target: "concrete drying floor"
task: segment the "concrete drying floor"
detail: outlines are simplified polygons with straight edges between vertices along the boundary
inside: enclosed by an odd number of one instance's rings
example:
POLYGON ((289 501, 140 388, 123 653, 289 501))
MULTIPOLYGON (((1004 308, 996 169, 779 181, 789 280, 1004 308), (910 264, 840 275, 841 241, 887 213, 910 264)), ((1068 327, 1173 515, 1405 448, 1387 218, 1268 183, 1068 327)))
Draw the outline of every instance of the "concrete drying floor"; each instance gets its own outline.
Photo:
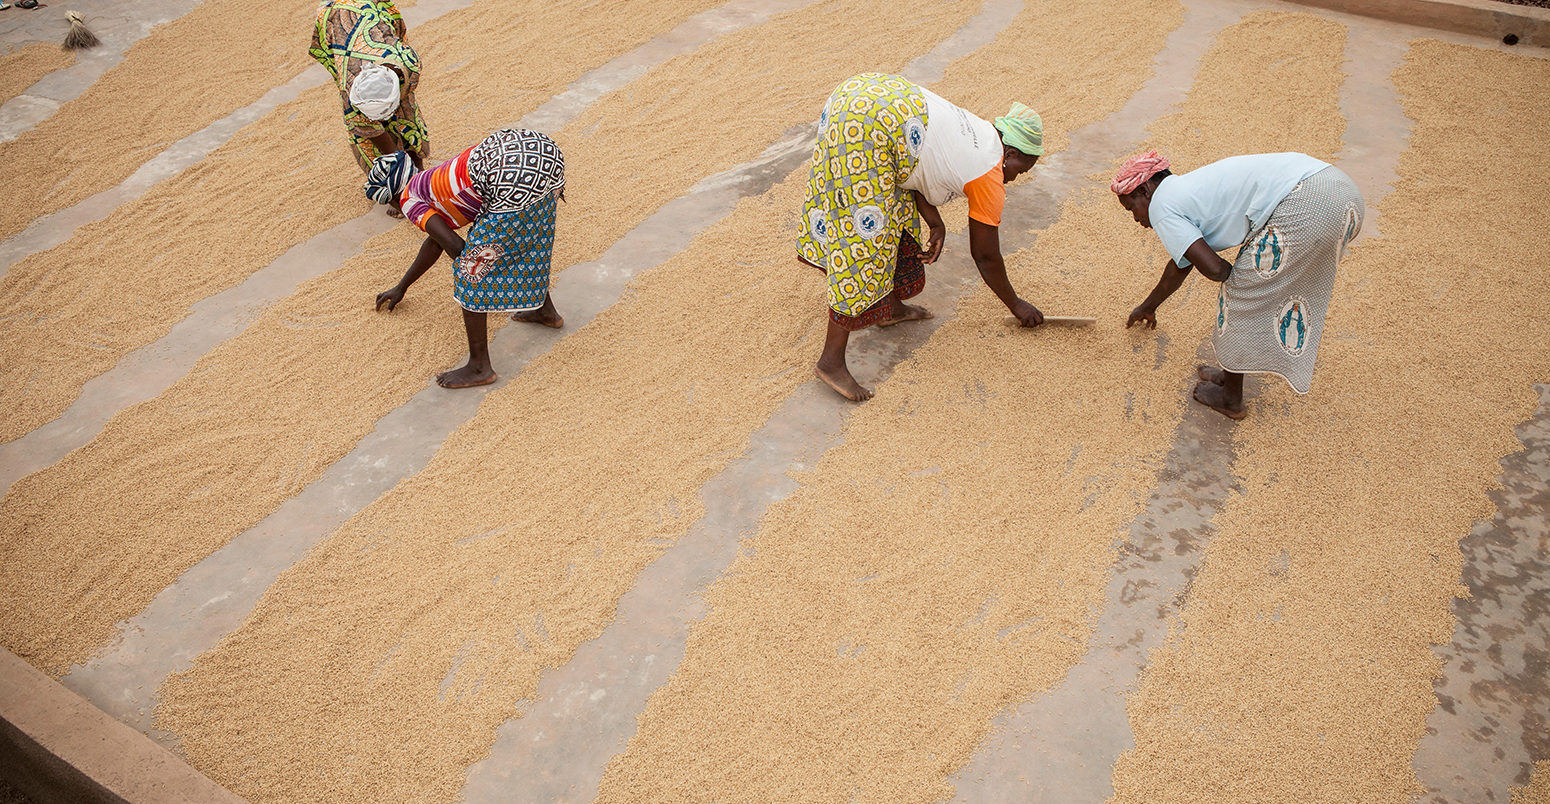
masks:
MULTIPOLYGON (((502 726, 490 756, 467 770, 466 800, 591 800, 608 759, 624 748, 649 695, 666 681, 683 655, 688 628, 705 610, 698 593, 724 571, 769 505, 796 490, 788 471, 810 466, 839 441, 852 406, 811 381, 778 408, 743 455, 702 489, 707 515, 641 575, 619 604, 617 620, 562 667, 545 675, 525 715, 502 726)), ((1143 515, 1135 521, 1109 584, 1108 600, 1085 657, 1056 688, 1001 715, 997 730, 955 780, 961 801, 1099 801, 1109 795, 1112 763, 1132 742, 1125 695, 1189 597, 1189 584, 1212 533, 1210 521, 1232 487, 1231 423, 1191 404, 1143 515)), ((1507 801, 1510 787, 1526 784, 1534 761, 1550 759, 1550 577, 1545 550, 1550 529, 1550 387, 1537 386, 1543 404, 1518 430, 1526 450, 1504 460, 1496 515, 1463 538, 1464 578, 1474 597, 1454 601, 1458 624, 1453 643, 1440 648, 1439 703, 1414 759, 1417 774, 1435 801, 1507 801)), ((238 626, 277 576, 361 508, 424 466, 449 433, 473 415, 486 391, 447 394, 431 385, 384 419, 351 453, 271 516, 195 566, 120 629, 121 637, 100 656, 71 670, 62 681, 110 714, 174 746, 175 739, 152 729, 154 697, 162 681, 238 626)), ((264 308, 345 260, 392 222, 373 212, 312 238, 235 288, 207 299, 174 331, 93 381, 62 417, 0 448, 0 489, 86 443, 118 411, 159 394, 213 347, 240 332, 264 308)), ((491 351, 506 383, 520 368, 619 299, 630 279, 678 253, 743 197, 761 193, 807 158, 813 130, 793 129, 755 161, 705 180, 646 220, 596 260, 567 268, 555 281, 568 324, 559 334, 510 327, 497 333, 491 351)), ((1058 203, 1181 99, 1215 33, 1252 10, 1302 8, 1252 0, 1189 0, 1186 18, 1158 58, 1157 75, 1118 114, 1072 133, 1070 147, 1046 160, 1010 194, 1003 244, 1007 251, 1030 244, 1058 211, 1058 203)), ((1376 213, 1410 129, 1388 80, 1413 37, 1428 36, 1485 47, 1497 43, 1319 11, 1348 25, 1348 72, 1340 103, 1349 123, 1339 164, 1364 188, 1369 209, 1364 237, 1376 237, 1383 223, 1376 213)), ((673 55, 802 3, 795 0, 737 0, 590 73, 520 124, 546 130, 561 127, 596 99, 673 55)), ((69 238, 72 230, 199 159, 242 124, 321 79, 317 69, 166 154, 120 188, 43 220, 0 246, 3 266, 69 238)), ((852 342, 852 366, 858 376, 879 384, 952 314, 956 300, 979 287, 962 235, 955 235, 922 300, 939 318, 919 326, 866 332, 852 342)), ((0 135, 12 137, 101 73, 138 29, 116 20, 101 31, 112 47, 0 110, 0 135)), ((944 64, 990 41, 1022 4, 1000 0, 905 72, 923 83, 937 79, 944 64)), ((466 3, 423 1, 408 14, 414 22, 466 3)), ((14 9, 0 18, 5 37, 25 37, 14 9)), ((169 17, 190 4, 165 0, 157 5, 169 17)))

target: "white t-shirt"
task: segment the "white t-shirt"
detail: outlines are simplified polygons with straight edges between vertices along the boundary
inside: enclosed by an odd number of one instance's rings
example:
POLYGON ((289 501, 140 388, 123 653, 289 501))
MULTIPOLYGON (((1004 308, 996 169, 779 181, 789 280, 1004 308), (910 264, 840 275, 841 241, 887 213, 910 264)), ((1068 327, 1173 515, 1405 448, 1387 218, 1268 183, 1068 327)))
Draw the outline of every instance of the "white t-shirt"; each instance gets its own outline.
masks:
POLYGON ((1159 184, 1150 201, 1149 213, 1151 225, 1171 258, 1181 268, 1190 264, 1184 256, 1185 249, 1202 238, 1213 251, 1222 251, 1242 244, 1249 234, 1264 225, 1276 207, 1301 181, 1330 166, 1327 162, 1300 153, 1290 152, 1229 157, 1186 173, 1167 177, 1159 184))
POLYGON ((945 100, 931 91, 921 88, 927 104, 927 120, 922 144, 918 153, 916 169, 902 185, 906 189, 918 191, 932 206, 940 206, 964 195, 965 185, 987 173, 1000 163, 1003 151, 1002 140, 992 124, 945 100))

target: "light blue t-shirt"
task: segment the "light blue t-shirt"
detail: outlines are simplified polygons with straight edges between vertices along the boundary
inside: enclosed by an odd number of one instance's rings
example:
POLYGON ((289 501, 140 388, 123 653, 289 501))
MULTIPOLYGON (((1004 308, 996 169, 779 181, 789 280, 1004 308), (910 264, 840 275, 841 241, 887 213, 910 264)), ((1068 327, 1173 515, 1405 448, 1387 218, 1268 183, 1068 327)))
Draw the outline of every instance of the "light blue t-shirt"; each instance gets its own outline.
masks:
POLYGON ((1189 266, 1183 254, 1195 241, 1203 238, 1213 251, 1222 251, 1242 244, 1249 234, 1262 226, 1279 203, 1303 180, 1331 165, 1305 154, 1289 152, 1228 157, 1186 173, 1169 176, 1157 186, 1150 203, 1149 214, 1152 227, 1170 256, 1179 267, 1189 266))

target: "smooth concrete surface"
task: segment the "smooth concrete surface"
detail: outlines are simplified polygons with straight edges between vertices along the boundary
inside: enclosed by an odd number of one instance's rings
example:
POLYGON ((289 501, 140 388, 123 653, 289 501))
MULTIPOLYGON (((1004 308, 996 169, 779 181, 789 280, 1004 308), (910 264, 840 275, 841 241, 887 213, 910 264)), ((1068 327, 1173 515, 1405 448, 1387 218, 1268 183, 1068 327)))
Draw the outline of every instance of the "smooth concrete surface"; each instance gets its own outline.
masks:
POLYGON ((138 804, 185 802, 192 804, 239 804, 243 800, 223 789, 139 732, 109 716, 11 653, 0 649, 0 779, 35 802, 131 802, 138 804))
POLYGON ((1478 523, 1460 543, 1466 561, 1462 580, 1471 597, 1455 599, 1453 609, 1458 621, 1453 642, 1436 650, 1445 664, 1435 686, 1440 705, 1428 719, 1427 733, 1412 763, 1428 792, 1424 802, 1508 802, 1510 787, 1528 783, 1534 761, 1550 759, 1550 513, 1550 385, 1536 385, 1541 401, 1536 415, 1517 430, 1524 449, 1502 460, 1502 487, 1491 495, 1498 511, 1492 520, 1478 523))
MULTIPOLYGON (((997 717, 992 736, 984 742, 971 762, 954 777, 958 802, 1101 802, 1112 794, 1111 769, 1120 753, 1134 746, 1125 703, 1152 649, 1162 644, 1172 621, 1188 603, 1189 587, 1212 531, 1211 521, 1232 486, 1232 422, 1214 412, 1193 403, 1187 407, 1172 448, 1142 515, 1132 524, 1128 538, 1115 544, 1120 554, 1108 586, 1107 601, 1086 655, 1054 689, 997 717)), ((1198 353, 1202 362, 1210 363, 1210 348, 1203 344, 1198 353)), ((1257 391, 1256 377, 1245 383, 1248 395, 1257 391)), ((1187 393, 1193 377, 1180 379, 1187 393)))
MULTIPOLYGON (((464 795, 469 800, 588 800, 607 762, 626 742, 648 697, 677 666, 689 626, 705 612, 700 594, 730 562, 769 504, 795 490, 787 470, 809 466, 837 443, 852 406, 811 381, 780 406, 737 460, 702 489, 707 515, 647 570, 620 602, 617 620, 565 665, 546 674, 523 716, 502 726, 490 758, 470 768, 464 795)), ((1131 743, 1123 697, 1178 607, 1188 605, 1188 580, 1210 535, 1210 520, 1230 485, 1230 424, 1191 404, 1153 492, 1121 552, 1089 654, 1056 688, 1005 712, 973 761, 956 779, 962 801, 1100 801, 1107 795, 1112 758, 1131 743)), ((1443 654, 1439 707, 1416 757, 1417 770, 1437 801, 1504 801, 1506 786, 1521 783, 1528 761, 1548 758, 1545 618, 1547 447, 1550 417, 1544 407, 1523 433, 1529 451, 1504 462, 1502 516, 1465 539, 1466 581, 1476 597, 1458 603, 1459 635, 1443 654)), ((120 638, 101 657, 73 669, 65 683, 115 717, 145 732, 159 683, 238 625, 276 576, 360 508, 426 463, 450 432, 475 412, 483 391, 449 393, 428 385, 301 494, 165 589, 145 612, 120 626, 120 638)), ((63 418, 0 450, 0 488, 91 438, 111 414, 164 390, 211 347, 241 331, 263 308, 340 263, 391 222, 373 212, 297 248, 241 286, 204 302, 188 323, 99 378, 63 418)), ((761 192, 800 164, 811 145, 811 126, 788 131, 756 161, 703 181, 631 232, 597 260, 559 273, 554 293, 568 319, 564 332, 508 325, 492 341, 492 355, 506 377, 619 299, 628 279, 671 257, 746 195, 761 192)), ((1261 9, 1308 10, 1272 0, 1186 0, 1189 17, 1158 58, 1158 75, 1119 114, 1072 134, 1072 148, 1046 159, 1010 191, 1005 233, 1008 250, 1030 244, 1058 211, 1059 198, 1133 149, 1150 122, 1181 100, 1212 34, 1245 13, 1261 9)), ((1339 162, 1358 182, 1372 207, 1386 191, 1409 128, 1388 78, 1415 35, 1544 55, 1544 51, 1336 13, 1319 12, 1349 25, 1349 72, 1340 102, 1350 121, 1339 162)), ((692 24, 588 74, 521 122, 550 128, 663 59, 802 0, 735 0, 692 24)), ((867 330, 852 340, 852 365, 864 383, 881 382, 946 320, 963 294, 982 291, 962 235, 953 235, 921 298, 939 318, 882 331, 867 330)), ((953 57, 990 38, 1015 15, 1019 2, 992 0, 977 18, 911 67, 913 77, 932 81, 953 57)), ((1364 237, 1379 236, 1371 209, 1364 237)))
POLYGON ((1544 47, 1550 46, 1550 9, 1506 3, 1499 0, 1294 0, 1301 4, 1329 10, 1371 17, 1387 21, 1501 40, 1509 34, 1517 36, 1522 45, 1544 47))

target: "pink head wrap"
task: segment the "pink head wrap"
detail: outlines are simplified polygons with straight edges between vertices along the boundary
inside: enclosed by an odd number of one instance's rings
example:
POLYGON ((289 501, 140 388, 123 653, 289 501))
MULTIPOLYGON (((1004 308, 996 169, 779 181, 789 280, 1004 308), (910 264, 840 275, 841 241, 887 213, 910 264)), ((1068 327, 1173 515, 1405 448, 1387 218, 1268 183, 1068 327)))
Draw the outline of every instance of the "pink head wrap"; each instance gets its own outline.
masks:
POLYGON ((1167 158, 1158 154, 1154 149, 1131 157, 1124 162, 1110 186, 1111 190, 1118 195, 1125 195, 1133 191, 1155 174, 1169 168, 1170 164, 1167 158))

